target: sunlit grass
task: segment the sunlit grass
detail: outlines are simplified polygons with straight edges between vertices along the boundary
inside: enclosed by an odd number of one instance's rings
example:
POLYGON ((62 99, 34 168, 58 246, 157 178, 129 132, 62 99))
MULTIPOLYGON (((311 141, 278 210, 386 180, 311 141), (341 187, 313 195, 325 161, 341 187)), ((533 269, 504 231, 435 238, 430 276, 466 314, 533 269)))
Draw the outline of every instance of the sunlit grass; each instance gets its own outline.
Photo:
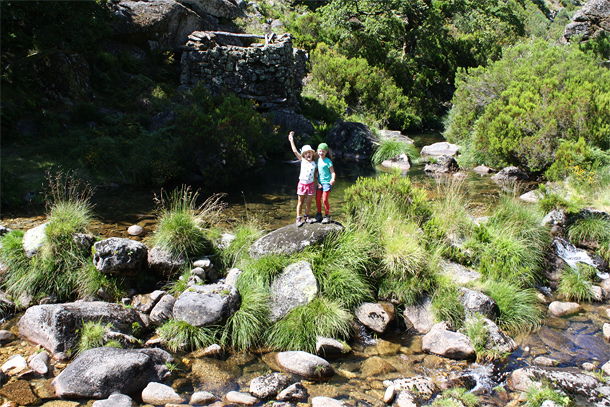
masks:
POLYGON ((351 332, 351 321, 353 317, 351 313, 338 303, 321 297, 317 297, 309 303, 298 307, 292 310, 283 318, 275 323, 268 332, 267 343, 273 348, 279 350, 301 350, 315 354, 316 340, 318 336, 328 337, 336 339, 345 339, 349 337, 351 332))
POLYGON ((221 212, 225 206, 221 201, 222 195, 213 195, 201 204, 197 204, 199 194, 185 185, 167 194, 162 193, 157 202, 159 209, 159 219, 151 239, 152 245, 163 249, 175 256, 189 256, 206 254, 206 250, 212 252, 212 243, 210 237, 210 229, 219 222, 221 212))
POLYGON ((570 266, 562 271, 557 292, 567 300, 583 301, 588 301, 593 298, 592 289, 592 279, 595 275, 597 271, 594 267, 586 264, 578 263, 578 270, 572 269, 570 266))
POLYGON ((196 327, 189 324, 187 322, 171 319, 157 329, 157 333, 164 342, 166 347, 172 352, 183 351, 190 351, 206 347, 218 342, 219 336, 219 327, 196 327))
POLYGON ((500 310, 499 318, 496 322, 501 329, 512 335, 526 333, 536 329, 540 326, 544 313, 534 288, 522 288, 518 285, 502 281, 488 281, 484 288, 485 293, 495 300, 500 310))
POLYGON ((391 159, 402 154, 406 155, 413 161, 419 159, 419 155, 414 145, 398 139, 392 138, 381 138, 379 143, 372 157, 372 163, 375 165, 380 165, 383 161, 391 159))

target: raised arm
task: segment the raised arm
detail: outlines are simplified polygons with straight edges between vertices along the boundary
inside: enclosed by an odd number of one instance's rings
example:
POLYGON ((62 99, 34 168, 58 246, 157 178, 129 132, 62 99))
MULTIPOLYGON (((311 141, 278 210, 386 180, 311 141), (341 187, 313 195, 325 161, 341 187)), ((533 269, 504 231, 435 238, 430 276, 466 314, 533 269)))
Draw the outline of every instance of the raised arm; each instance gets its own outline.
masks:
POLYGON ((292 150, 296 157, 300 160, 302 160, 302 156, 301 155, 298 151, 295 145, 294 140, 294 131, 291 131, 288 136, 288 138, 290 142, 292 150))

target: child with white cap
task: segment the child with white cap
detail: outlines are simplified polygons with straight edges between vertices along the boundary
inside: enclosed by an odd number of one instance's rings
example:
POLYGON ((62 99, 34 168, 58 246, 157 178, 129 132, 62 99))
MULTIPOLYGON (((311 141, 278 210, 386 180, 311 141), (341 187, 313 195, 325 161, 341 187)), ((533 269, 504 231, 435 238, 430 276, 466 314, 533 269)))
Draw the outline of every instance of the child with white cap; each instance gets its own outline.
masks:
POLYGON ((309 215, 313 198, 315 194, 315 176, 317 165, 315 158, 315 153, 310 145, 304 145, 299 153, 294 142, 294 131, 291 131, 288 136, 292 150, 295 155, 301 162, 301 168, 297 190, 298 199, 297 206, 297 211, 296 226, 301 227, 304 223, 309 222, 309 215), (301 216, 303 205, 305 203, 305 213, 304 217, 301 216))

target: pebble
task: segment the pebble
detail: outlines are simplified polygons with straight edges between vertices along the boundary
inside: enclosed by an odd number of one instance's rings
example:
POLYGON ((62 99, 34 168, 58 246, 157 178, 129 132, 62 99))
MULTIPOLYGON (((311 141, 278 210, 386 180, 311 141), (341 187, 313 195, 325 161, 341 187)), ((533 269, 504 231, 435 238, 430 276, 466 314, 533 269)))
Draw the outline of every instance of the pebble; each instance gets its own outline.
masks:
POLYGON ((191 396, 189 404, 192 405, 207 405, 217 400, 217 397, 213 394, 209 392, 205 391, 198 391, 200 392, 196 392, 191 396))
POLYGON ((137 225, 132 225, 127 229, 127 233, 132 236, 140 236, 144 231, 144 230, 141 226, 137 225))
POLYGON ((250 394, 234 391, 230 391, 225 396, 227 403, 232 403, 245 405, 252 406, 260 401, 255 397, 251 396, 250 394))
POLYGON ((150 382, 142 392, 142 401, 145 403, 149 403, 155 405, 163 405, 173 403, 182 404, 185 400, 177 394, 175 390, 169 386, 160 383, 150 382))

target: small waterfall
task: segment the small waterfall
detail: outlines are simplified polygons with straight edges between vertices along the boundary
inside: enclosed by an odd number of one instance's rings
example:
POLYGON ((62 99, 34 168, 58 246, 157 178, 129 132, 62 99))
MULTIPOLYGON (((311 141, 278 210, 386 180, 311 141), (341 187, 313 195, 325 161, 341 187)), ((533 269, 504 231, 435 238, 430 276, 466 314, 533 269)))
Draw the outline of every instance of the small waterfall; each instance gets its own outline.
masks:
MULTIPOLYGON (((577 248, 568 241, 562 238, 556 237, 552 244, 558 257, 565 261, 572 269, 578 270, 578 263, 584 263, 596 268, 598 267, 586 251, 577 248)), ((597 274, 599 278, 604 279, 608 278, 610 274, 598 272, 597 274)))

